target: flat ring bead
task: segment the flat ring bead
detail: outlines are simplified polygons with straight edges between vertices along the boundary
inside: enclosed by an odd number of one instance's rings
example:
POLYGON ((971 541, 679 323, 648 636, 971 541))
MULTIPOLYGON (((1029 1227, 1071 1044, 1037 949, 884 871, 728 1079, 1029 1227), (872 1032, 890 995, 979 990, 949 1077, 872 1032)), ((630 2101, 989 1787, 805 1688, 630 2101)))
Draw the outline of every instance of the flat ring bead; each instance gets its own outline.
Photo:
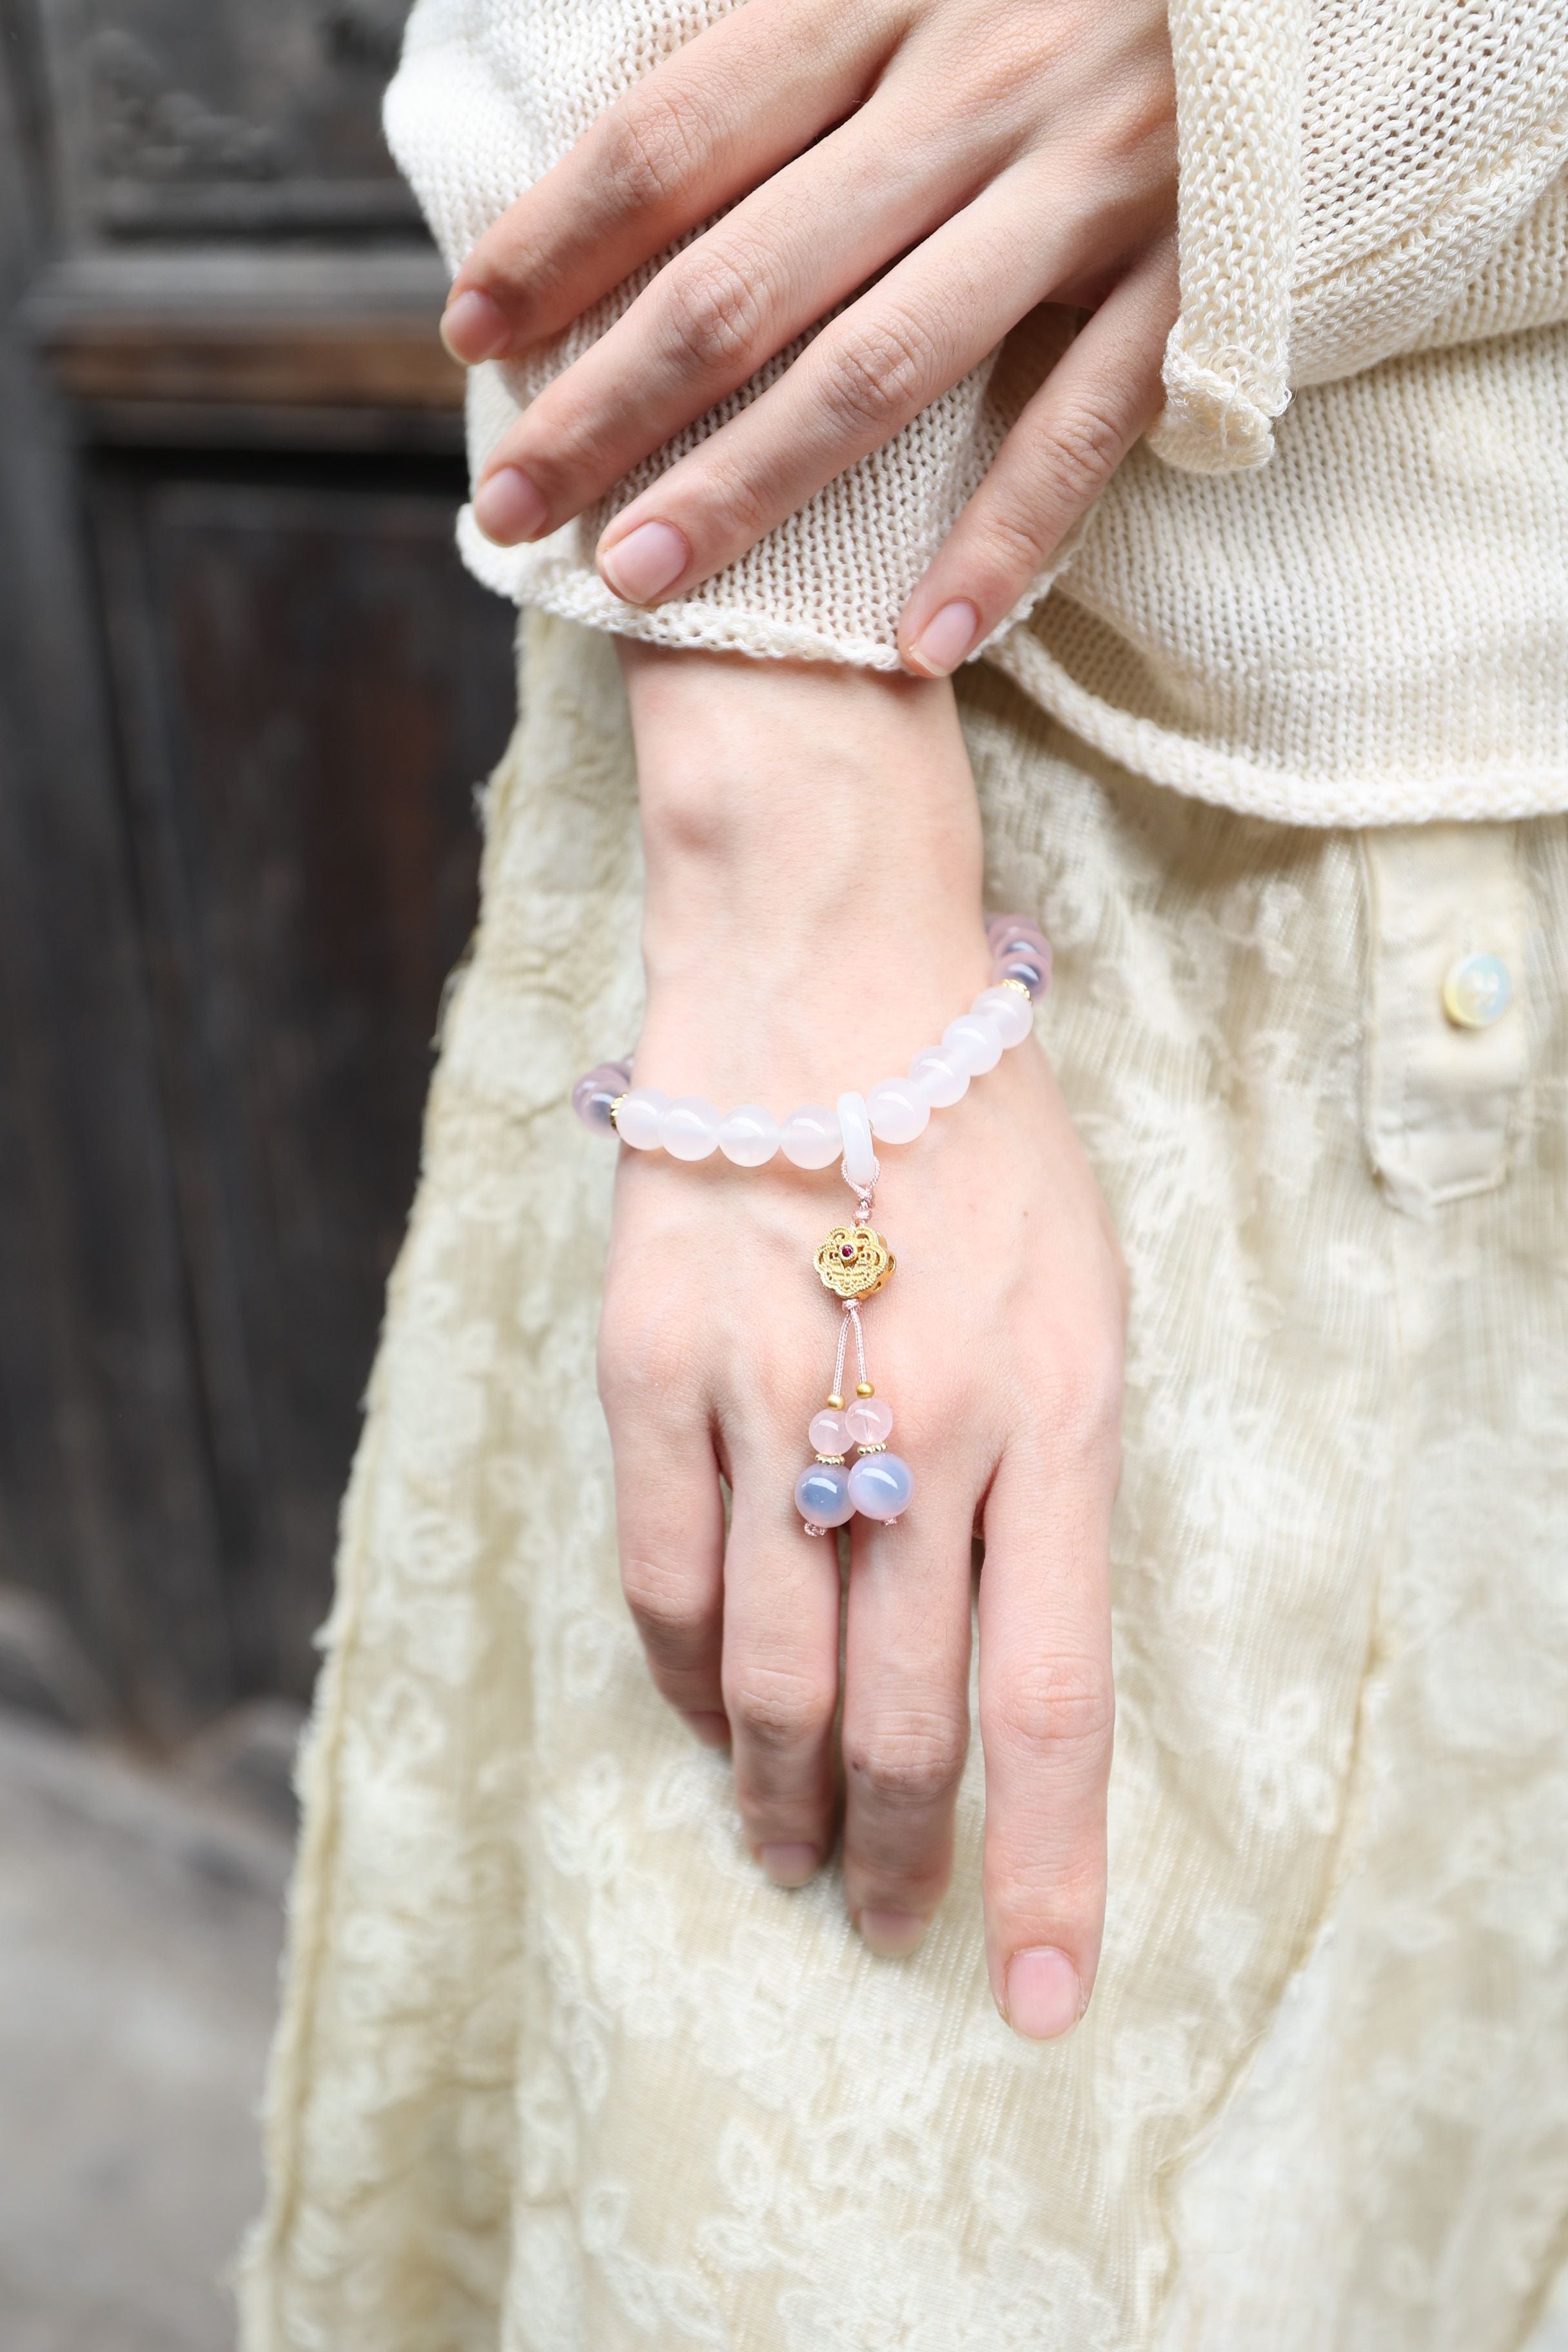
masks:
POLYGON ((763 1165, 775 1155, 779 1148, 781 1131, 777 1121, 762 1107, 745 1104, 731 1110, 721 1120, 719 1131, 719 1145, 725 1157, 737 1166, 751 1168, 763 1165))
POLYGON ((922 1049, 911 1062, 909 1075, 936 1109, 950 1107, 959 1101, 967 1090, 971 1080, 971 1070, 961 1055, 935 1047, 922 1049))
MULTIPOLYGON (((804 1469, 795 1482, 795 1504, 807 1524, 831 1528, 847 1523, 856 1509, 848 1493, 849 1473, 842 1466, 814 1464, 804 1469)), ((887 1457, 867 1457, 879 1461, 887 1457)))
POLYGON ((932 1106, 931 1100, 910 1078, 894 1078, 883 1081, 872 1089, 865 1101, 872 1132, 878 1140, 900 1145, 914 1140, 929 1124, 932 1106))
POLYGON ((884 1452, 860 1457, 847 1472, 847 1499, 851 1508, 874 1520, 886 1521, 898 1517, 911 1501, 913 1487, 912 1473, 900 1455, 884 1452))
POLYGON ((786 1158, 802 1169, 815 1170, 830 1166, 843 1156, 843 1141, 837 1115, 825 1106, 814 1105, 799 1108, 786 1118, 781 1135, 781 1147, 786 1158))
POLYGON ((810 1421, 807 1439, 816 1454, 844 1454, 848 1449, 851 1440, 849 1415, 843 1412, 828 1408, 818 1412, 810 1421))
POLYGON ((680 1097, 671 1103, 659 1118, 658 1140, 668 1155, 681 1160, 695 1161, 710 1157, 717 1148, 721 1120, 716 1107, 702 1097, 680 1097))
POLYGON ((1050 983, 1052 961, 1048 948, 1043 954, 1026 952, 1010 955, 998 960, 995 968, 995 977, 998 982, 1013 979, 1025 987, 1032 999, 1037 999, 1047 992, 1050 983))
MULTIPOLYGON (((885 1444, 892 1428, 894 1419, 890 1409, 880 1398, 860 1399, 848 1407, 844 1416, 848 1439, 858 1445, 873 1445, 885 1444)), ((817 1451, 837 1451, 843 1449, 817 1447, 817 1451)))
POLYGON ((982 992, 975 999, 971 1009, 973 1013, 994 1020, 1002 1034, 1005 1051, 1020 1045, 1033 1034, 1032 1000, 1026 1003, 1015 989, 996 986, 982 992))
POLYGON ((616 1129, 622 1141, 637 1150, 652 1150, 658 1146, 660 1121, 668 1106, 668 1097, 656 1089, 638 1088, 628 1091, 622 1101, 616 1120, 616 1129))
POLYGON ((973 1075, 984 1074, 995 1066, 1004 1050, 1001 1031, 996 1024, 984 1015, 969 1013, 949 1024, 942 1035, 942 1046, 964 1057, 973 1075))
POLYGON ((602 1133, 614 1133, 611 1108, 615 1101, 626 1092, 626 1079, 618 1065, 600 1065, 578 1079, 572 1091, 572 1106, 576 1114, 590 1129, 602 1133))
POLYGON ((837 1098, 837 1118, 843 1142, 843 1160, 846 1171, 852 1183, 863 1186, 875 1182, 877 1167, 871 1124, 865 1099, 857 1092, 846 1092, 837 1098))

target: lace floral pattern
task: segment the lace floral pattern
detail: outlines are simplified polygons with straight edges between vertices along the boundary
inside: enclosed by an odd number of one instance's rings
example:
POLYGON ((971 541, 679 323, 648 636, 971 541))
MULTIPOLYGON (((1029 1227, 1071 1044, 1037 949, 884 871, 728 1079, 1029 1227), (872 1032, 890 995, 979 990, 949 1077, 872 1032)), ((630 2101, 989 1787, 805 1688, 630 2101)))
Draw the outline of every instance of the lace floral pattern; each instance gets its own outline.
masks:
POLYGON ((242 2286, 247 2352, 1500 2352, 1528 2340, 1568 2237, 1568 821, 1496 830, 1532 914, 1518 1016, 1530 1024, 1530 1080, 1511 1106, 1501 1182, 1420 1216, 1390 1204, 1365 1142, 1368 897, 1354 836, 1263 825, 1147 786, 1087 754, 995 676, 968 681, 968 723, 986 805, 993 902, 1038 909, 1057 946, 1058 983, 1042 1028, 1121 1229, 1134 1283, 1126 1473, 1115 1534, 1119 1724, 1106 1961, 1086 2024, 1063 2048, 1026 2048, 998 2025, 984 1981, 978 1910, 979 1753, 963 1787, 954 1887, 912 1961, 879 1963, 857 1944, 831 1877, 789 1895, 763 1882, 741 1845, 722 1759, 695 1748, 649 1688, 618 1590, 593 1348, 611 1168, 563 1108, 574 1071, 635 1035, 637 867, 630 761, 610 646, 563 622, 531 621, 521 730, 489 792, 483 927, 449 1010, 417 1202, 396 1277, 343 1525, 339 1595, 303 1780, 308 1817, 267 2126, 272 2192, 242 2286))

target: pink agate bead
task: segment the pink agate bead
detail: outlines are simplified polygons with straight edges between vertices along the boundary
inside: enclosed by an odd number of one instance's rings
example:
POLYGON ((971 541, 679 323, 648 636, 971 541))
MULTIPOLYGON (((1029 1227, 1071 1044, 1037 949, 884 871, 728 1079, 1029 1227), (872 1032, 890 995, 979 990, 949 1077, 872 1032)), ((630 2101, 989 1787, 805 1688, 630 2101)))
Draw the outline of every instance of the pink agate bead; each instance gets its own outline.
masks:
POLYGON ((968 1065, 958 1055, 935 1047, 923 1049, 910 1064, 910 1076, 935 1108, 950 1107, 960 1100, 969 1087, 971 1076, 968 1065))
POLYGON ((781 1147, 786 1157, 797 1167, 813 1170, 828 1167, 843 1156, 843 1142, 837 1115, 825 1106, 815 1105, 799 1108, 785 1121, 781 1137, 781 1147))
POLYGON ((746 1168, 763 1165, 775 1155, 781 1143, 779 1124, 765 1108, 749 1104, 734 1108, 722 1119, 719 1131, 719 1148, 732 1163, 746 1168))
POLYGON ((993 1019, 1002 1034, 1005 1050, 1023 1043, 1033 1032, 1032 1003, 1020 996, 1016 989, 997 985, 984 991, 976 997, 971 1009, 973 1013, 993 1019))
POLYGON ((986 1016, 970 1013, 954 1020, 943 1032, 942 1046, 963 1057, 973 1074, 984 1074, 995 1066, 1004 1050, 1001 1033, 996 1024, 986 1016))
POLYGON ((721 1119, 717 1108, 704 1097, 681 1097, 669 1104, 658 1123, 658 1141, 669 1155, 683 1161, 696 1161, 710 1156, 718 1146, 721 1119))
POLYGON ((872 1089, 866 1099, 872 1132, 879 1141, 902 1145, 916 1139, 930 1123, 931 1099, 910 1078, 885 1079, 872 1089))
POLYGON ((858 1445, 869 1446, 886 1444, 893 1425, 893 1417, 889 1407, 879 1398, 858 1399, 843 1414, 849 1439, 858 1445))
POLYGON ((657 1089, 638 1088, 626 1093, 616 1117, 616 1130, 622 1141, 637 1150, 652 1150, 658 1145, 660 1121, 668 1106, 668 1097, 657 1089))
POLYGON ((815 1453, 831 1455, 842 1455, 847 1452, 850 1443, 850 1415, 832 1407, 817 1412, 809 1423, 808 1440, 815 1453))

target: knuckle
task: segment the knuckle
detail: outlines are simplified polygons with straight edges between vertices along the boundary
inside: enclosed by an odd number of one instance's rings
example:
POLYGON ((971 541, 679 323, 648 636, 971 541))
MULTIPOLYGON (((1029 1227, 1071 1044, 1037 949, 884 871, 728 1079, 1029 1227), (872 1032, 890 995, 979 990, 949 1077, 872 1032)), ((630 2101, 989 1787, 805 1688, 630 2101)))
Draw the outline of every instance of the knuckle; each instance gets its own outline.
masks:
POLYGON ((1098 1660, 1058 1654, 1012 1669, 1000 1682, 984 1712, 984 1735, 1046 1761, 1108 1753, 1114 1729, 1115 1700, 1109 1668, 1098 1660))
POLYGON ((704 473, 703 501, 706 509, 742 542, 752 544, 772 527, 780 511, 771 498, 765 475, 756 470, 753 463, 732 457, 724 447, 725 435, 721 431, 700 453, 704 473))
POLYGON ((953 1792, 962 1775, 967 1749, 967 1723, 960 1717, 938 1713, 883 1723, 846 1742, 845 1767, 847 1777, 880 1803, 897 1811, 924 1808, 944 1801, 953 1792))
POLYGON ((763 304, 755 278, 742 267, 720 253, 693 255, 672 265, 664 292, 663 328, 677 357, 706 373, 742 361, 749 363, 762 329, 763 304))
POLYGON ((602 186, 616 208, 648 209, 668 203, 689 175, 695 161, 693 141, 681 101, 650 84, 634 93, 606 118, 601 128, 598 168, 602 186))
POLYGON ((1071 408, 1053 421, 1047 454, 1052 488, 1067 505, 1080 508, 1100 493, 1124 454, 1125 436, 1121 423, 1109 404, 1079 395, 1071 408))
POLYGON ((1064 1445, 1078 1456, 1089 1458, 1119 1445, 1123 1392, 1122 1354, 1119 1331, 1113 1324, 1093 1341, 1080 1341, 1070 1356, 1058 1358, 1037 1382, 1036 1402, 1059 1448, 1064 1445))
POLYGON ((700 1378, 694 1339, 652 1301, 647 1307, 622 1297, 606 1300, 597 1342, 596 1374, 600 1399, 610 1418, 624 1414, 694 1411, 700 1393, 700 1378))
POLYGON ((632 1614, 649 1646, 664 1654, 689 1648, 704 1628, 705 1619, 701 1595, 683 1564, 632 1550, 622 1557, 622 1589, 632 1614))
POLYGON ((739 1671, 724 1688, 725 1706, 733 1727, 757 1747, 770 1750, 796 1749, 813 1747, 826 1736, 834 1714, 837 1695, 828 1682, 800 1669, 766 1665, 754 1662, 739 1671))
POLYGON ((856 434, 888 430, 920 406, 934 376, 936 362, 930 336, 908 316, 888 315, 848 330, 835 345, 825 396, 840 425, 856 434))

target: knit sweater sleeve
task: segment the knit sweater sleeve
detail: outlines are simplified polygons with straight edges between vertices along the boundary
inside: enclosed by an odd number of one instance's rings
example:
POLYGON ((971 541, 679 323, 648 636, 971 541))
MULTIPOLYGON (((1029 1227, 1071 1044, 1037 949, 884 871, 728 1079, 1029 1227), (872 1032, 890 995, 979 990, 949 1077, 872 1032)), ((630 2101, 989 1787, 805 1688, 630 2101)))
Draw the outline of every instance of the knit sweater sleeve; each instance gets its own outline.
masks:
POLYGON ((1178 101, 1181 313, 1165 353, 1166 409, 1149 437, 1158 455, 1188 470, 1216 473, 1258 465, 1271 454, 1274 425, 1295 387, 1345 378, 1396 353, 1474 341, 1568 317, 1568 0, 1170 0, 1178 101))
MULTIPOLYGON (((1165 357, 1166 408, 1149 437, 1158 455, 1184 469, 1216 473, 1262 463, 1292 386, 1353 373, 1394 352, 1539 323, 1568 311, 1568 221, 1561 177, 1568 150, 1568 0, 1171 0, 1180 156, 1181 313, 1165 357)), ((725 572, 648 613, 621 604, 599 581, 591 557, 605 522, 698 441, 779 378, 803 345, 780 352, 734 395, 636 467, 606 499, 536 547, 496 549, 463 509, 458 538, 468 568, 498 592, 592 625, 676 645, 895 668, 897 620, 910 592, 984 475, 1030 387, 1026 372, 987 360, 879 450, 853 465, 725 572)), ((449 265, 628 88, 741 0, 416 0, 386 108, 387 135, 449 265)), ((475 468, 526 403, 606 330, 668 256, 658 257, 552 343, 516 366, 473 369, 468 392, 468 451, 475 468)), ((1034 609, 1070 556, 1070 547, 1035 582, 997 637, 1034 609)))

